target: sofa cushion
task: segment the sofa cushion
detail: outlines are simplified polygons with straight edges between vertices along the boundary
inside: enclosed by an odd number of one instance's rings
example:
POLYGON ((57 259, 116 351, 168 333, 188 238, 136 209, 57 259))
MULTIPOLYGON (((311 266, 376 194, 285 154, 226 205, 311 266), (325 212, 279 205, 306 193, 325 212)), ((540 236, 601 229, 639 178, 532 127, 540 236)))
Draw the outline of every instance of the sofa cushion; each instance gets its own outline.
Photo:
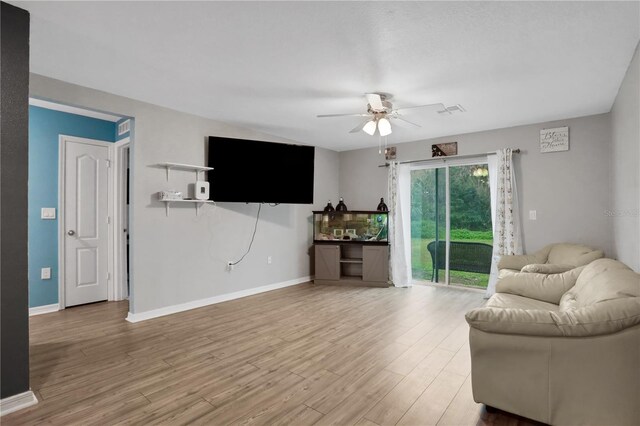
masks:
POLYGON ((495 293, 487 302, 486 307, 495 308, 507 308, 533 310, 558 311, 559 307, 557 305, 534 299, 513 294, 503 293, 495 293))
POLYGON ((529 264, 536 264, 545 263, 547 258, 545 253, 536 252, 535 254, 527 255, 506 255, 500 256, 497 266, 499 270, 507 269, 512 270, 520 271, 523 267, 529 264))
POLYGON ((575 268, 575 266, 570 264, 531 264, 524 266, 521 270, 521 272, 531 273, 552 274, 559 274, 570 270, 575 268))
POLYGON ((587 246, 582 245, 562 243, 562 244, 554 244, 549 253, 546 263, 553 264, 570 264, 576 266, 580 266, 588 264, 595 260, 603 257, 603 252, 599 250, 595 250, 587 246))
POLYGON ((498 272, 498 280, 500 280, 504 278, 505 277, 519 273, 520 273, 520 270, 510 269, 500 269, 498 272))
POLYGON ((497 282, 496 291, 500 293, 508 293, 522 296, 558 305, 563 295, 574 286, 580 274, 585 267, 581 266, 562 273, 555 274, 525 273, 520 273, 506 274, 497 282))
POLYGON ((576 309, 596 304, 601 302, 623 298, 634 297, 640 297, 640 275, 621 262, 611 259, 599 259, 584 267, 573 288, 563 295, 560 304, 560 311, 576 309))
POLYGON ((465 316, 469 325, 473 328, 492 333, 543 336, 550 336, 581 337, 603 335, 615 333, 640 324, 640 298, 636 297, 625 298, 605 301, 598 304, 572 310, 564 311, 545 309, 525 309, 521 308, 488 306, 471 310, 465 316))

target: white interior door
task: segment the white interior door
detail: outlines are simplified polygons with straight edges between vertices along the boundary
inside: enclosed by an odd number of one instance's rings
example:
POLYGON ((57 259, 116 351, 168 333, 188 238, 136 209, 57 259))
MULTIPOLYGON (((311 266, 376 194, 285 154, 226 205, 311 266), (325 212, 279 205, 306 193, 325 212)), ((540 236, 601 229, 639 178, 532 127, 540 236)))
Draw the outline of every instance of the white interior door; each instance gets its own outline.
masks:
POLYGON ((60 237, 65 239, 64 279, 65 307, 105 300, 108 298, 108 249, 109 239, 108 210, 109 148, 106 143, 95 142, 83 142, 65 139, 64 172, 64 234, 60 237))

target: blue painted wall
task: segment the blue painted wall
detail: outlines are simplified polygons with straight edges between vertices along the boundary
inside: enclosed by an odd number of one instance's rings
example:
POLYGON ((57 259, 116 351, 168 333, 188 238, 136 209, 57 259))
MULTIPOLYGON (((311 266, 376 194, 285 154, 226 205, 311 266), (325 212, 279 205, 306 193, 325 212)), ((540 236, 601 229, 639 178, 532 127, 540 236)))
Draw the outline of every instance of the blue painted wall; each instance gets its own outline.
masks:
POLYGON ((59 134, 114 142, 117 130, 116 123, 68 113, 33 106, 29 106, 29 156, 28 211, 29 307, 34 307, 58 303, 58 170, 59 134), (44 220, 40 218, 42 207, 56 207, 56 220, 44 220), (40 280, 42 267, 51 267, 51 280, 40 280))

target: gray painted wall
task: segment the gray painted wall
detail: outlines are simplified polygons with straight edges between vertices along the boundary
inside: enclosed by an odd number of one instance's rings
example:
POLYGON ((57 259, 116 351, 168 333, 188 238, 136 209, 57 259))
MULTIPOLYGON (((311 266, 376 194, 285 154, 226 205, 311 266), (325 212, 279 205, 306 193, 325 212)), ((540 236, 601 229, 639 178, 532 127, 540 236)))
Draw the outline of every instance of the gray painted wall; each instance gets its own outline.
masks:
MULTIPOLYGON (((430 158, 431 143, 458 141, 458 155, 484 153, 507 147, 520 148, 523 152, 515 157, 519 195, 523 227, 525 251, 534 251, 549 243, 566 241, 587 244, 610 253, 612 245, 610 219, 604 215, 608 204, 609 178, 610 120, 608 114, 598 115, 495 130, 400 144, 396 145, 398 161, 430 158), (570 126, 570 151, 540 154, 539 143, 539 132, 542 128, 570 126), (528 210, 537 210, 537 221, 528 220, 528 210)), ((376 148, 340 152, 340 191, 347 205, 353 209, 375 208, 381 196, 386 196, 387 188, 386 169, 376 167, 385 161, 376 148)))
POLYGON ((170 182, 166 182, 165 171, 153 165, 164 161, 205 165, 205 138, 210 135, 260 139, 277 142, 289 142, 278 138, 172 110, 32 74, 30 91, 31 95, 71 104, 134 117, 135 125, 131 155, 131 275, 132 292, 130 312, 139 313, 168 306, 295 279, 310 275, 309 248, 312 242, 311 211, 325 205, 327 199, 336 199, 338 191, 338 153, 316 148, 314 205, 281 205, 274 207, 264 206, 252 251, 232 272, 226 272, 226 260, 237 260, 244 252, 251 238, 257 205, 221 203, 215 208, 204 206, 197 217, 193 206, 172 207, 168 218, 163 204, 155 200, 157 191, 168 189, 185 190, 194 179, 194 173, 173 171, 170 182), (267 265, 267 256, 272 256, 272 265, 267 265))
POLYGON ((611 177, 611 196, 610 215, 609 219, 612 223, 613 239, 613 255, 637 271, 640 271, 640 57, 640 43, 636 48, 632 61, 620 88, 611 112, 612 132, 611 177))
POLYGON ((0 103, 0 258, 0 351, 0 399, 29 391, 29 365, 27 243, 28 126, 29 40, 29 12, 1 2, 0 20, 1 39, 0 103))

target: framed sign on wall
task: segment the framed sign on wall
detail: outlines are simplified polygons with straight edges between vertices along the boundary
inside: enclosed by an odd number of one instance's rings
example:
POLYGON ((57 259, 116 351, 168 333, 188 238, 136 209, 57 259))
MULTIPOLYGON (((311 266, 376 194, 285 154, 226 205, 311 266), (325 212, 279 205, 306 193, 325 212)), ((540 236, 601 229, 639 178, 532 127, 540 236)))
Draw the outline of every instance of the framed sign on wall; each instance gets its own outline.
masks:
POLYGON ((390 147, 386 147, 384 152, 385 154, 385 159, 388 160, 395 160, 396 158, 396 147, 394 146, 390 147))
POLYGON ((457 142, 447 142, 449 143, 433 144, 432 147, 432 157, 449 156, 457 155, 457 142))
POLYGON ((561 128, 544 129, 540 130, 540 151, 543 153, 561 151, 569 151, 569 127, 559 127, 561 128))

